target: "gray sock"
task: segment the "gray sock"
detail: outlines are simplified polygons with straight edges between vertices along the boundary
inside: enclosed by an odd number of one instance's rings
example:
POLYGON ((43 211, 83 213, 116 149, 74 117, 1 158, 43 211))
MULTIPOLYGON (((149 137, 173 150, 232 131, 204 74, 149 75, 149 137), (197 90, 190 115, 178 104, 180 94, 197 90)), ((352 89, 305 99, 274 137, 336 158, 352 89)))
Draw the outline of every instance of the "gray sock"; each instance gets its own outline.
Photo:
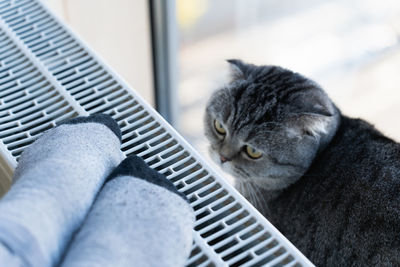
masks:
POLYGON ((187 201, 185 196, 177 191, 171 182, 162 175, 151 169, 139 157, 131 156, 126 159, 115 169, 97 197, 82 227, 73 240, 62 264, 63 267, 117 266, 164 267, 175 267, 184 266, 192 246, 192 231, 194 223, 194 213, 187 201))
POLYGON ((22 153, 14 175, 14 183, 9 191, 0 202, 0 266, 11 266, 9 262, 19 262, 24 266, 52 266, 58 262, 74 231, 80 226, 88 211, 97 193, 110 173, 121 161, 120 142, 121 135, 117 123, 107 115, 98 114, 93 116, 73 119, 45 133, 22 153))

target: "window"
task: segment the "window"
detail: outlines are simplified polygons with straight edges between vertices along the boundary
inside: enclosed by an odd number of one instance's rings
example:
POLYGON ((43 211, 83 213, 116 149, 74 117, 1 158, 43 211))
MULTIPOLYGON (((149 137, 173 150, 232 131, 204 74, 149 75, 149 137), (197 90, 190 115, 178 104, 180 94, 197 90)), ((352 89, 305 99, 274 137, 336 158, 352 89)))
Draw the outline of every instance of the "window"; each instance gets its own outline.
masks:
POLYGON ((329 1, 321 0, 306 1, 216 0, 177 0, 180 44, 179 55, 179 101, 180 109, 179 126, 181 133, 205 155, 207 142, 203 136, 202 118, 206 102, 212 91, 222 85, 227 75, 228 65, 225 60, 231 58, 239 58, 255 64, 277 64, 301 73, 317 81, 345 114, 366 119, 386 134, 400 141, 400 124, 397 123, 400 112, 400 76, 399 72, 400 60, 400 2, 395 0, 386 1, 372 0, 329 1))

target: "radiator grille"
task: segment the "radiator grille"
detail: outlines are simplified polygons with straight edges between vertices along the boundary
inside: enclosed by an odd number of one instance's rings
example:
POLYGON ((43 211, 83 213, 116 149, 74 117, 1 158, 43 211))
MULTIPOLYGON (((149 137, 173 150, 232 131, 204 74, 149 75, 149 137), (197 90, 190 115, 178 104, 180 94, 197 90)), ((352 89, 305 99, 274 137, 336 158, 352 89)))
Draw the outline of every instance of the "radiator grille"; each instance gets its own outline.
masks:
POLYGON ((46 130, 52 128, 58 121, 76 116, 78 114, 58 92, 56 88, 47 80, 33 63, 24 55, 7 35, 0 29, 0 134, 0 138, 12 157, 17 159, 24 148, 33 142, 37 135, 46 130))
MULTIPOLYGON (((53 127, 62 120, 80 115, 103 113, 111 115, 120 125, 122 132, 122 151, 127 155, 138 154, 153 168, 165 174, 181 192, 187 195, 196 215, 196 222, 194 232, 194 245, 186 266, 308 266, 313 265, 242 197, 216 173, 203 160, 174 129, 170 126, 123 81, 108 67, 73 33, 61 22, 40 2, 31 0, 0 1, 0 148, 2 169, 15 168, 20 153, 44 131, 53 127)), ((10 181, 2 182, 3 189, 10 181)))

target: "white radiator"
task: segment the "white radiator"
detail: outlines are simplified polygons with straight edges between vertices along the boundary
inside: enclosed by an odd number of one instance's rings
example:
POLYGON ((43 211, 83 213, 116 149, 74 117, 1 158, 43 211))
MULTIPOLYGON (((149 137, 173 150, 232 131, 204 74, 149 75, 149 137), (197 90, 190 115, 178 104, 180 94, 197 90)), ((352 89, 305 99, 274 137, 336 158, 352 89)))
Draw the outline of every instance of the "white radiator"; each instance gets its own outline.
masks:
POLYGON ((194 243, 191 255, 187 262, 187 266, 313 266, 306 258, 231 186, 203 160, 201 156, 137 94, 113 71, 106 65, 66 26, 49 11, 41 2, 33 0, 0 0, 0 190, 1 195, 9 188, 13 171, 24 148, 30 144, 43 132, 53 127, 63 120, 77 116, 98 113, 107 113, 117 120, 122 130, 122 150, 126 155, 135 154, 139 155, 153 168, 166 175, 180 191, 187 195, 196 214, 196 222, 194 232, 194 243))

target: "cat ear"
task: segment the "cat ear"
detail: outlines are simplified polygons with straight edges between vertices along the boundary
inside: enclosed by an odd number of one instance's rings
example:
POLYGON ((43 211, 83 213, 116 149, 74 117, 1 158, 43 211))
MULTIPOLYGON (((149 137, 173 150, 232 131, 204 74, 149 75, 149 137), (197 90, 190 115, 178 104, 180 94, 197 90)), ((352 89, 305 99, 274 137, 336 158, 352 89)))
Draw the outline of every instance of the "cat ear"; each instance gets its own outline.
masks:
POLYGON ((334 117, 323 116, 314 114, 298 114, 295 116, 290 118, 288 121, 286 130, 289 137, 297 137, 310 136, 318 138, 320 136, 328 133, 331 125, 331 123, 335 121, 334 117))
POLYGON ((331 121, 332 123, 333 117, 319 116, 313 118, 309 117, 307 118, 303 118, 302 132, 303 134, 316 137, 322 134, 327 134, 331 121))
POLYGON ((247 78, 246 77, 246 65, 243 61, 236 59, 230 59, 226 61, 229 63, 230 63, 230 68, 231 80, 232 82, 238 80, 247 78))
POLYGON ((291 112, 307 115, 322 116, 330 117, 334 115, 335 111, 334 107, 331 101, 327 95, 323 91, 319 89, 313 90, 308 90, 295 96, 295 98, 290 100, 291 105, 291 112))
POLYGON ((294 123, 296 134, 313 136, 315 137, 328 133, 332 122, 336 121, 335 120, 334 116, 336 112, 333 104, 327 95, 321 90, 311 90, 296 96, 295 99, 291 100, 291 112, 295 113, 295 121, 294 123))

